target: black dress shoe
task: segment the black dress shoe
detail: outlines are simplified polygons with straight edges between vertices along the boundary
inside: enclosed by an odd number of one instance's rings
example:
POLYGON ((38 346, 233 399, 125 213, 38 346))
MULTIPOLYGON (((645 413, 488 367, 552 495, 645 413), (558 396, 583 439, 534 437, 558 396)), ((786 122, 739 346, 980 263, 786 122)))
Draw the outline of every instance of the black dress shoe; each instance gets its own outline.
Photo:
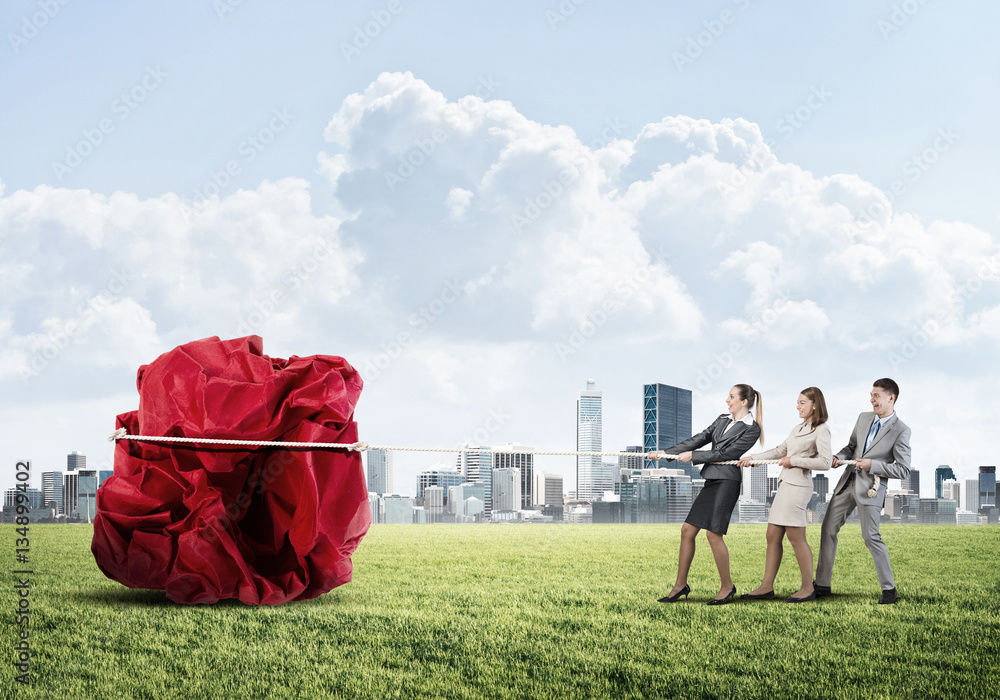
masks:
POLYGON ((799 603, 807 601, 814 600, 817 598, 817 592, 814 588, 814 591, 807 596, 798 598, 790 596, 787 598, 785 602, 790 603, 799 603))
POLYGON ((756 594, 748 593, 740 595, 741 599, 750 600, 756 600, 773 599, 775 598, 775 594, 773 590, 763 594, 756 594))
POLYGON ((814 580, 813 585, 815 594, 817 598, 831 596, 833 595, 830 586, 817 585, 814 580))
POLYGON ((730 591, 723 599, 713 598, 706 603, 709 605, 723 605, 728 603, 734 598, 736 591, 735 585, 730 591))
POLYGON ((883 590, 878 603, 881 604, 892 604, 896 602, 898 598, 898 596, 896 588, 889 589, 883 590))
POLYGON ((691 591, 690 586, 686 584, 678 593, 672 596, 668 596, 658 599, 658 602, 663 603, 673 603, 678 601, 681 596, 685 596, 685 600, 691 591))

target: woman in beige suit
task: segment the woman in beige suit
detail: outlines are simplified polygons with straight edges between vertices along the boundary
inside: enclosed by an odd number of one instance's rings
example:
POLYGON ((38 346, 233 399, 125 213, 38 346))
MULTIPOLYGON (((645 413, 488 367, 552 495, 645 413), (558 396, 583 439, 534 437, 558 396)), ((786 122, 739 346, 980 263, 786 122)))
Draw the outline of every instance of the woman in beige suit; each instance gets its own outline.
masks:
POLYGON ((801 572, 802 586, 785 601, 795 603, 816 599, 813 583, 813 556, 806 538, 806 508, 813 494, 811 470, 829 470, 832 463, 831 435, 827 424, 828 414, 822 391, 815 387, 809 387, 801 392, 797 401, 798 414, 804 421, 795 427, 785 441, 773 449, 742 459, 738 464, 742 467, 750 466, 750 461, 780 458, 779 464, 782 468, 779 478, 779 486, 770 511, 766 536, 767 544, 764 576, 761 585, 755 590, 740 597, 744 599, 774 599, 773 585, 783 556, 782 540, 786 535, 793 548, 801 572))

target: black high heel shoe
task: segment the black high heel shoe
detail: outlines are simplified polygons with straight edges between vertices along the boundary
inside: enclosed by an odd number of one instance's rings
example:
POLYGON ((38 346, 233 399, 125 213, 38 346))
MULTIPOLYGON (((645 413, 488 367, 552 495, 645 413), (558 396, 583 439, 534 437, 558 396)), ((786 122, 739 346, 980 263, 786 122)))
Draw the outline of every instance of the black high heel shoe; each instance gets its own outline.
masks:
POLYGON ((734 598, 736 591, 735 585, 731 590, 725 597, 721 599, 713 598, 706 603, 709 605, 723 605, 728 603, 734 598))
POLYGON ((673 603, 678 601, 681 596, 687 597, 691 591, 690 586, 686 584, 678 593, 673 596, 668 596, 658 599, 658 602, 663 603, 673 603))
POLYGON ((769 591, 769 592, 761 594, 746 593, 741 595, 741 599, 750 600, 769 600, 775 598, 775 594, 773 590, 769 591))

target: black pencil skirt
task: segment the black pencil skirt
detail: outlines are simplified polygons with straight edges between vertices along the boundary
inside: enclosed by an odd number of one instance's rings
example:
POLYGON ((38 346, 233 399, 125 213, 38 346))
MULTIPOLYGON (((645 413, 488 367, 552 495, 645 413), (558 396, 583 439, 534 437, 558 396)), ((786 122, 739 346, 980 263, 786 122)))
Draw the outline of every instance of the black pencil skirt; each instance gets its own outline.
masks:
POLYGON ((738 501, 741 491, 741 482, 736 480, 718 479, 707 479, 705 485, 694 502, 685 522, 697 527, 722 535, 727 533, 732 513, 738 501))

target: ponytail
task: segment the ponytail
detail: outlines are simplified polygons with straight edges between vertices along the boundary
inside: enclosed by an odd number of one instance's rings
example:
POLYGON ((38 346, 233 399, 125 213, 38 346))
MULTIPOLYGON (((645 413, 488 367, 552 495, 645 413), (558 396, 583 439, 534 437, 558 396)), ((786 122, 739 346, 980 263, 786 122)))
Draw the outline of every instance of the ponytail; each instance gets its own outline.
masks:
POLYGON ((759 444, 763 446, 764 442, 763 415, 762 402, 762 398, 759 391, 754 390, 756 401, 755 420, 760 428, 759 444))

